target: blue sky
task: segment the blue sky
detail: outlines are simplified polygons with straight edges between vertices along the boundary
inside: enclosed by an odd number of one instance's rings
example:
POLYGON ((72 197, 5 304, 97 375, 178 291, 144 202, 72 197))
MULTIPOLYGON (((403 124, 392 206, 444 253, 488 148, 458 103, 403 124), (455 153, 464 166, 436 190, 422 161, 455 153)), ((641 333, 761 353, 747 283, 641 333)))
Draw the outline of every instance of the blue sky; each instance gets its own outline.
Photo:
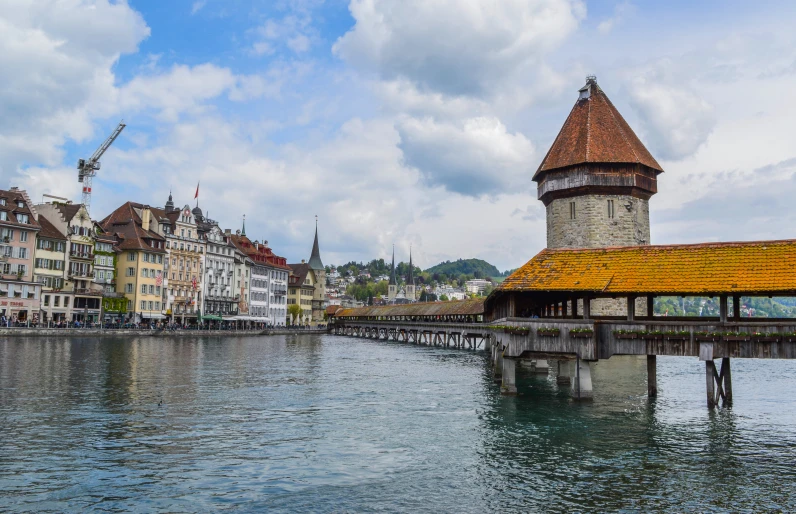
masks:
POLYGON ((545 245, 544 211, 530 178, 567 115, 587 74, 596 74, 600 84, 665 169, 651 207, 653 243, 793 237, 796 154, 792 136, 796 83, 796 3, 781 1, 721 1, 689 2, 542 0, 392 0, 197 1, 18 0, 0 5, 0 170, 4 187, 24 184, 36 199, 44 192, 79 199, 74 162, 90 155, 122 117, 129 126, 106 156, 95 183, 92 215, 100 218, 127 199, 161 206, 172 188, 177 204, 191 203, 196 182, 201 180, 200 205, 225 227, 237 228, 246 213, 247 233, 293 261, 309 257, 316 213, 320 218, 322 253, 327 264, 389 256, 393 242, 400 261, 412 244, 415 260, 423 267, 459 257, 480 257, 504 269, 521 265, 545 245))

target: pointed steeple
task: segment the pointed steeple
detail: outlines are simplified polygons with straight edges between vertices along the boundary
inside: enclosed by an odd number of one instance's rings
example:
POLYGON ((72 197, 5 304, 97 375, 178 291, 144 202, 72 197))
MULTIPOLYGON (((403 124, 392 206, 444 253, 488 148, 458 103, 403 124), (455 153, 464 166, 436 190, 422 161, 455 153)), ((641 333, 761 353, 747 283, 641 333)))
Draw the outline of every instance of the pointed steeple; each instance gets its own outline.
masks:
POLYGON ((242 236, 246 236, 245 227, 245 219, 246 215, 244 213, 243 218, 242 229, 241 234, 242 236))
POLYGON ((316 228, 314 241, 312 251, 309 262, 309 267, 314 270, 323 270, 325 269, 320 256, 319 246, 318 239, 318 220, 316 214, 316 228))
POLYGON ((411 244, 410 247, 409 266, 409 270, 407 278, 407 284, 412 285, 414 285, 413 266, 412 261, 411 248, 411 244))
POLYGON ((394 246, 393 244, 392 262, 391 269, 391 273, 388 285, 397 285, 397 282, 395 274, 395 259, 394 250, 394 246))
POLYGON ((170 189, 168 200, 165 206, 165 210, 167 213, 172 211, 175 209, 173 201, 172 194, 171 190, 170 189))

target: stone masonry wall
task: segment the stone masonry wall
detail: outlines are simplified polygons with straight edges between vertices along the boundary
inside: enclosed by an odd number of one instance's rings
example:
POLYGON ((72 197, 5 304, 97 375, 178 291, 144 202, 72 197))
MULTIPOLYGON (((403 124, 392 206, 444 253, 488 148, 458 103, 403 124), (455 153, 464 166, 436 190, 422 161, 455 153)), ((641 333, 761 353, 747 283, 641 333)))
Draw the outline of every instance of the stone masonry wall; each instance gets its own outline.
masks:
POLYGON ((586 195, 578 197, 558 199, 552 201, 547 207, 547 248, 587 248, 611 246, 629 246, 650 244, 649 201, 625 195, 586 195), (614 217, 609 219, 608 200, 613 200, 614 210, 614 217), (575 203, 575 219, 571 218, 571 202, 575 203))
MULTIPOLYGON (((588 248, 612 246, 650 245, 649 201, 625 195, 586 195, 580 197, 556 199, 547 206, 547 248, 588 248), (609 218, 608 200, 613 200, 614 218, 609 218), (571 217, 571 202, 575 202, 575 218, 571 217)), ((593 316, 626 316, 626 299, 621 299, 599 299, 591 300, 590 310, 593 316)), ((646 312, 646 299, 641 298, 636 301, 636 313, 643 316, 646 312)), ((582 301, 578 301, 578 312, 582 313, 582 301)))

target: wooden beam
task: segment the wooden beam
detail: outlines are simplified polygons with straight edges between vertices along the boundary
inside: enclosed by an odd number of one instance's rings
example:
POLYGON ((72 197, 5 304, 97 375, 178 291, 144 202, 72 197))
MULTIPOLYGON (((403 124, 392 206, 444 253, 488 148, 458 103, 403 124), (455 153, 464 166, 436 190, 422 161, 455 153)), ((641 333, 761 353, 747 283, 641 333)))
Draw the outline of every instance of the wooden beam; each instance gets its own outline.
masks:
POLYGON ((590 319, 590 300, 588 296, 584 296, 583 299, 583 319, 590 319))
POLYGON ((635 321, 635 296, 629 295, 627 298, 627 321, 635 321))
POLYGON ((740 320, 740 316, 741 298, 739 295, 733 295, 733 319, 734 321, 738 321, 740 320))
POLYGON ((652 318, 654 317, 654 295, 648 295, 646 296, 647 304, 647 317, 652 318))
POLYGON ((728 309, 727 296, 727 294, 720 295, 720 323, 727 323, 727 311, 728 309))

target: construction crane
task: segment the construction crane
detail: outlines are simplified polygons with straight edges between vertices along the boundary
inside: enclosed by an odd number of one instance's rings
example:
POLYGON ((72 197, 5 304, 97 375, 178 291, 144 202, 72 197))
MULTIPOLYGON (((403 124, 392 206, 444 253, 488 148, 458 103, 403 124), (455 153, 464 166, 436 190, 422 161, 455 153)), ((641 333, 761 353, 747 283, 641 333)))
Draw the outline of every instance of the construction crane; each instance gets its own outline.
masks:
POLYGON ((78 171, 78 182, 83 183, 82 194, 82 203, 88 212, 90 210, 90 206, 92 190, 92 180, 96 173, 100 168, 100 164, 99 160, 116 139, 126 126, 123 119, 113 132, 88 160, 83 159, 79 159, 77 167, 78 171))

